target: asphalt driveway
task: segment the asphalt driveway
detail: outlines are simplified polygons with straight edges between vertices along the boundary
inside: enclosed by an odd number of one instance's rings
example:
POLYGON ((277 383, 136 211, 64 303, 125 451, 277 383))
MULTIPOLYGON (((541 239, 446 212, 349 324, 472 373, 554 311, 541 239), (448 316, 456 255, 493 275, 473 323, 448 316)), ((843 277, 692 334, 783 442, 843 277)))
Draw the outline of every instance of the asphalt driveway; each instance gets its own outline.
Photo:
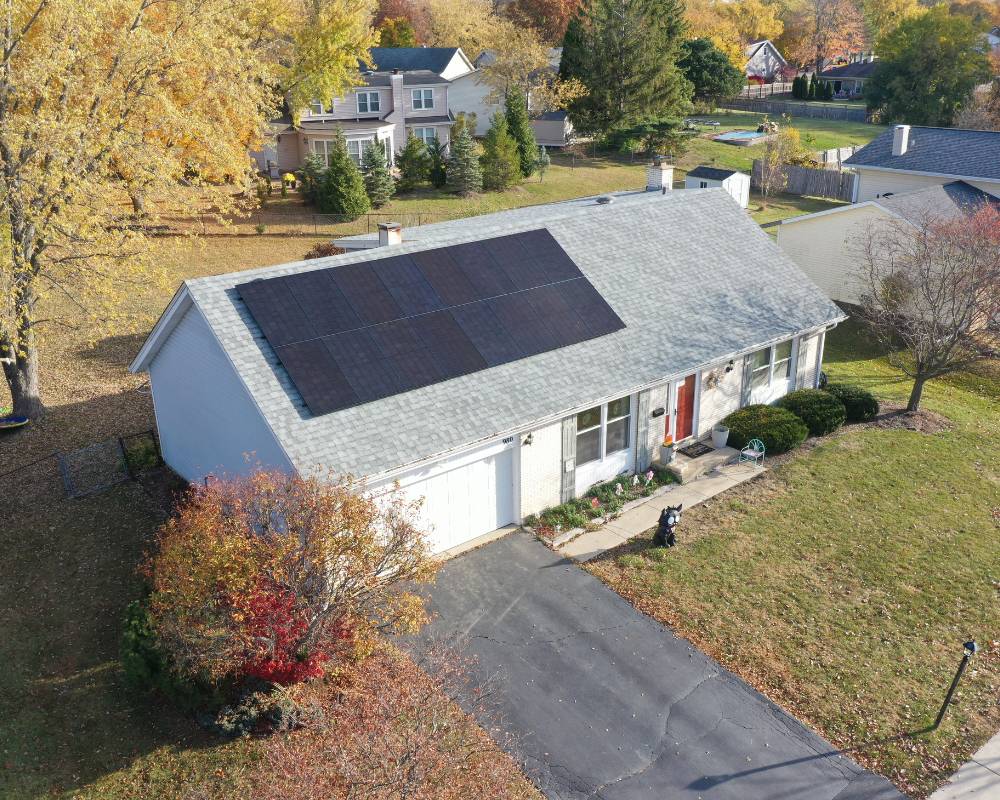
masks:
POLYGON ((503 688, 500 713, 503 726, 518 738, 517 754, 529 775, 551 800, 603 799, 608 800, 671 800, 682 798, 758 800, 898 800, 903 797, 889 782, 868 772, 718 664, 656 622, 638 612, 603 584, 521 532, 446 563, 431 591, 431 609, 438 615, 422 636, 465 635, 481 671, 501 672, 503 688))

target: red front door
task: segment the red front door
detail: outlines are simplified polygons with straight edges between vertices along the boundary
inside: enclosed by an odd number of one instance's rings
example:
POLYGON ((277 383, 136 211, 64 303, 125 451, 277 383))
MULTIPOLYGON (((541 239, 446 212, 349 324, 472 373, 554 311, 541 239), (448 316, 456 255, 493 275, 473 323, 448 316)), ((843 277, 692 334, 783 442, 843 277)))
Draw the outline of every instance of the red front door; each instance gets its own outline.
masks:
POLYGON ((675 441, 680 441, 692 435, 693 431, 694 400, 695 388, 695 375, 690 375, 679 384, 677 390, 675 441))

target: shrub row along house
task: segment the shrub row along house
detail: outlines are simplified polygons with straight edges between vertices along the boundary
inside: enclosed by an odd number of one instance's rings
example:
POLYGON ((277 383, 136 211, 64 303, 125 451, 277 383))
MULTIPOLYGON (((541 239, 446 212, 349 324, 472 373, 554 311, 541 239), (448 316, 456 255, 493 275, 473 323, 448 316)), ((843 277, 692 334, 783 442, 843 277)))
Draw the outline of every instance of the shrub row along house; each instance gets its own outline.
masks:
POLYGON ((975 212, 984 203, 1000 203, 1000 132, 898 125, 884 133, 844 162, 858 173, 853 204, 783 220, 778 229, 778 244, 832 299, 858 304, 861 287, 858 277, 861 240, 872 226, 886 220, 902 220, 917 228, 933 221, 944 221, 975 212))
MULTIPOLYGON (((373 48, 370 52, 373 67, 362 66, 362 85, 353 87, 342 97, 315 100, 301 115, 297 124, 290 113, 272 122, 269 142, 263 149, 252 154, 260 171, 276 174, 298 170, 308 154, 317 154, 328 163, 338 130, 344 135, 350 156, 359 164, 365 149, 374 143, 384 148, 390 166, 410 135, 428 144, 436 137, 446 147, 457 113, 477 114, 477 134, 484 134, 500 105, 489 101, 490 88, 483 82, 481 73, 460 48, 414 47, 410 48, 373 48)), ((561 146, 566 144, 569 133, 564 112, 552 112, 531 121, 540 144, 561 146)))
POLYGON ((370 247, 327 258, 186 281, 176 294, 130 368, 149 373, 164 458, 187 481, 248 472, 255 464, 308 475, 317 470, 363 478, 374 491, 400 491, 425 499, 422 513, 440 552, 581 494, 595 482, 648 467, 668 433, 678 442, 708 434, 713 424, 743 405, 773 401, 795 388, 817 386, 825 332, 845 317, 721 188, 679 193, 640 192, 526 208, 425 226, 407 232, 387 224, 370 247))

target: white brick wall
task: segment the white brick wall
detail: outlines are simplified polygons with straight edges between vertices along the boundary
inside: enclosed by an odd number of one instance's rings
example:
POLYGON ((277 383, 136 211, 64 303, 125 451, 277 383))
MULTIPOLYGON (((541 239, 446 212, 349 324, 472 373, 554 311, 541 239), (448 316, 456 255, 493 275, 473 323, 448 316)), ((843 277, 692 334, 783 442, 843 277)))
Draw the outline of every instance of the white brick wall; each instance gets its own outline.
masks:
POLYGON ((520 447, 520 494, 521 516, 537 513, 546 508, 559 504, 560 499, 561 457, 562 444, 561 421, 532 431, 532 445, 520 447))
POLYGON ((740 407, 743 369, 743 359, 739 358, 734 360, 734 367, 729 373, 725 372, 727 361, 701 373, 701 393, 697 436, 703 436, 709 433, 713 425, 740 407), (719 376, 719 384, 713 388, 709 388, 708 378, 713 371, 719 376))

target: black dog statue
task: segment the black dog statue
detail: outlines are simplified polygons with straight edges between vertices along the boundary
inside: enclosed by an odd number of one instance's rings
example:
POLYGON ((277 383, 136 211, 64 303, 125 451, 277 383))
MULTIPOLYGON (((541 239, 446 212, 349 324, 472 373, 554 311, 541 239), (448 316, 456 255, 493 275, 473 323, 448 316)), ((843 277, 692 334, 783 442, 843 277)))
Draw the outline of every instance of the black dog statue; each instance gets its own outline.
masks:
POLYGON ((657 547, 673 547, 676 543, 675 530, 681 517, 683 503, 675 507, 668 507, 663 509, 659 517, 657 530, 653 538, 653 544, 657 547))

